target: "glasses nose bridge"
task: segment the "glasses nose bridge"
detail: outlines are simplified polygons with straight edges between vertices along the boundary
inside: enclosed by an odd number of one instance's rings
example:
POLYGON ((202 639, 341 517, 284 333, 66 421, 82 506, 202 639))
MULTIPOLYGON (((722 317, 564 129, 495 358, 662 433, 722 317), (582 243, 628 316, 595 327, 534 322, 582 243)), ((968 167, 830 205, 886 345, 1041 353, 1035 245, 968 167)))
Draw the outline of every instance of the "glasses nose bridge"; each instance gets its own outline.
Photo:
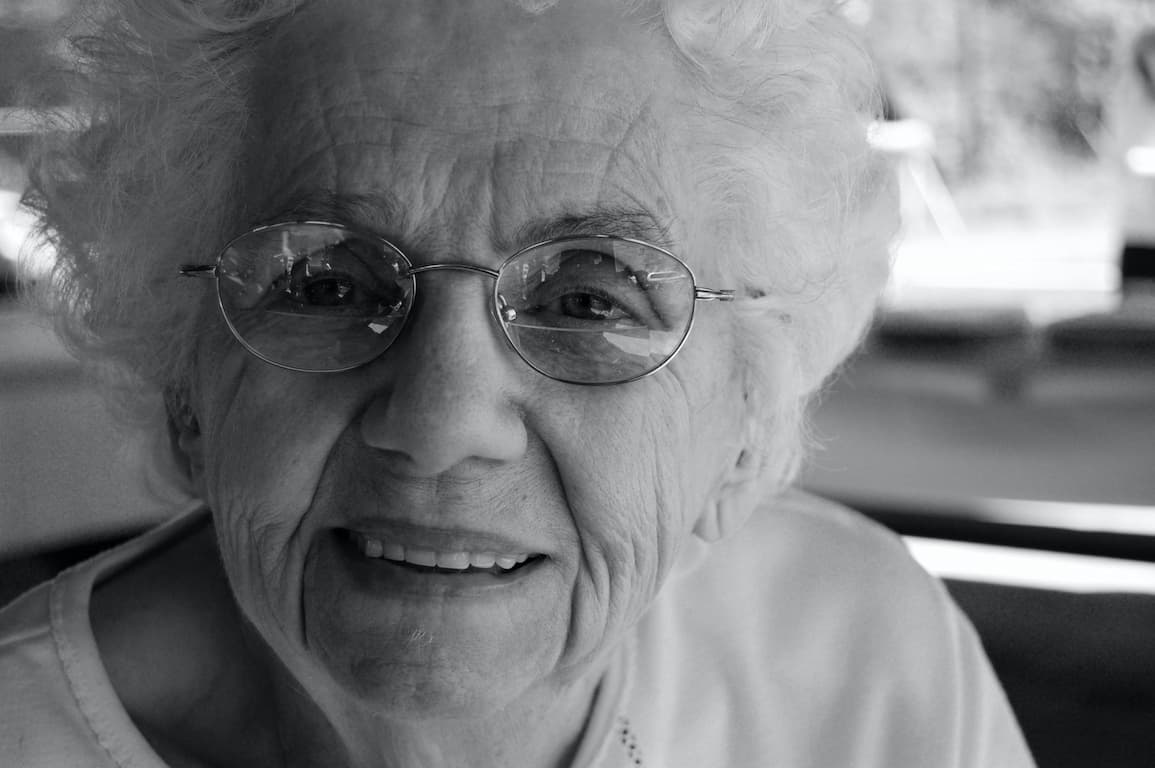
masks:
MULTIPOLYGON (((467 263, 455 262, 440 262, 416 266, 412 266, 405 272, 405 276, 414 278, 420 274, 439 271, 461 271, 484 275, 492 279, 496 283, 499 279, 501 274, 499 270, 467 263)), ((503 308, 498 307, 491 295, 491 311, 499 322, 505 319, 502 314, 503 308)))
MULTIPOLYGON (((404 275, 413 278, 420 274, 439 271, 461 271, 484 275, 490 277, 496 283, 500 276, 500 271, 473 264, 453 262, 440 262, 410 267, 404 275)), ((495 306, 494 311, 498 311, 495 306)))
POLYGON ((435 263, 412 267, 406 272, 406 276, 415 276, 419 274, 436 271, 463 271, 476 273, 485 275, 497 281, 500 274, 498 270, 466 263, 457 263, 447 262, 445 263, 435 263))

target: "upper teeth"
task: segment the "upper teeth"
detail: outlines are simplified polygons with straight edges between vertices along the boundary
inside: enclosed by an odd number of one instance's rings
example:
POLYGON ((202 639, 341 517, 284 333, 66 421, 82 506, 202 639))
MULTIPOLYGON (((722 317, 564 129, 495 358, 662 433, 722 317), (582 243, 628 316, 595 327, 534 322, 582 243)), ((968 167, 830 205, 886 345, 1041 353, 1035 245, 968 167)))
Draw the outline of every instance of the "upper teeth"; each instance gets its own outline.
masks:
POLYGON ((470 567, 483 568, 491 568, 495 565, 504 570, 509 570, 528 559, 528 553, 500 554, 489 552, 443 551, 404 546, 395 542, 374 538, 354 531, 352 538, 362 553, 368 557, 378 558, 430 567, 436 566, 443 569, 464 570, 470 567))

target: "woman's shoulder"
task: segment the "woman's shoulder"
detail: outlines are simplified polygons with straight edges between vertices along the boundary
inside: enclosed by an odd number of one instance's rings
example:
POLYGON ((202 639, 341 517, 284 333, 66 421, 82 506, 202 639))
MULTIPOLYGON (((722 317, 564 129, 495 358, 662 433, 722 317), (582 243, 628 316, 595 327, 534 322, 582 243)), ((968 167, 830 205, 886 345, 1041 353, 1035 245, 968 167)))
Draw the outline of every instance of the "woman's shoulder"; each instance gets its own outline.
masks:
POLYGON ((89 611, 93 589, 101 580, 125 569, 184 535, 197 521, 198 513, 191 512, 65 571, 52 580, 33 589, 0 610, 0 712, 0 765, 16 765, 26 768, 68 765, 162 765, 124 711, 108 678, 94 638, 89 611))
POLYGON ((898 537, 851 510, 811 496, 793 493, 763 508, 740 534, 712 545, 702 565, 672 581, 637 630, 637 681, 632 698, 636 731, 654 744, 677 745, 668 761, 671 765, 746 764, 746 760, 802 766, 893 765, 1027 766, 1031 763, 1002 693, 970 625, 939 582, 919 567, 898 537), (644 702, 668 701, 657 711, 644 702))
POLYGON ((941 584, 918 566, 899 536, 855 511, 813 495, 792 491, 762 506, 740 532, 711 545, 698 567, 672 581, 657 602, 656 617, 666 613, 685 626, 686 632, 711 632, 710 626, 728 627, 734 638, 757 638, 758 647, 771 651, 773 642, 788 650, 796 644, 812 648, 824 642, 839 643, 876 634, 890 636, 895 648, 919 631, 938 625, 947 632, 959 616, 941 584))
POLYGON ((701 567, 685 585, 692 600, 695 592, 716 593, 724 588, 753 615, 771 613, 778 615, 791 604, 805 614, 821 599, 822 606, 842 606, 847 620, 861 621, 864 615, 884 615, 897 608, 908 616, 912 610, 942 611, 949 602, 940 583, 920 567, 897 534, 849 507, 800 491, 789 491, 758 508, 742 531, 712 545, 701 567), (812 599, 798 600, 803 593, 812 599))

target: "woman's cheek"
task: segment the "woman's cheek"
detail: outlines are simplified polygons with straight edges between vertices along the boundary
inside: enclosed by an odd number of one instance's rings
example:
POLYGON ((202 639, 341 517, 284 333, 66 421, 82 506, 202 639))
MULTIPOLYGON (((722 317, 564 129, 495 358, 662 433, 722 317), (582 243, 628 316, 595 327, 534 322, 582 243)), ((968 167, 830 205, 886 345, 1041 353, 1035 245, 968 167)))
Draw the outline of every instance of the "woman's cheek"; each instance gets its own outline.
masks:
POLYGON ((680 491, 682 486, 677 469, 685 441, 666 419, 649 421, 638 417, 608 421, 604 430, 588 429, 585 434, 596 438, 599 444, 620 446, 626 450, 590 464, 581 487, 571 487, 567 493, 582 549, 579 565, 582 571, 579 582, 587 589, 584 599, 596 605, 596 609, 578 613, 591 620, 596 616, 596 631, 602 635, 617 636, 641 616, 656 593, 678 548, 678 539, 684 526, 680 491))
POLYGON ((258 367, 241 366, 233 387, 222 379, 206 411, 212 418, 204 433, 204 488, 214 517, 222 559, 232 587, 246 614, 260 626, 278 625, 284 633, 295 633, 304 563, 310 539, 308 522, 310 507, 333 446, 348 424, 349 417, 333 407, 344 400, 313 393, 292 378, 257 362, 258 367))

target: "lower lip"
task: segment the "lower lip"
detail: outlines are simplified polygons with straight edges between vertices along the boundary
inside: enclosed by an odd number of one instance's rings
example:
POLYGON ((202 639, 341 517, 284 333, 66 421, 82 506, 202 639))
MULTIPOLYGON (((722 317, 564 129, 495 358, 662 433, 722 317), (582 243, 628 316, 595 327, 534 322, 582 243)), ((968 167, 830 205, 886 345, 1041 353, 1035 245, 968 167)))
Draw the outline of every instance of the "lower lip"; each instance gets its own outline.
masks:
POLYGON ((540 557, 506 573, 493 573, 487 570, 467 571, 437 570, 364 555, 344 531, 334 531, 322 544, 322 557, 331 556, 345 569, 353 582, 368 591, 429 597, 458 597, 462 598, 503 595, 522 586, 543 568, 548 559, 540 557))

